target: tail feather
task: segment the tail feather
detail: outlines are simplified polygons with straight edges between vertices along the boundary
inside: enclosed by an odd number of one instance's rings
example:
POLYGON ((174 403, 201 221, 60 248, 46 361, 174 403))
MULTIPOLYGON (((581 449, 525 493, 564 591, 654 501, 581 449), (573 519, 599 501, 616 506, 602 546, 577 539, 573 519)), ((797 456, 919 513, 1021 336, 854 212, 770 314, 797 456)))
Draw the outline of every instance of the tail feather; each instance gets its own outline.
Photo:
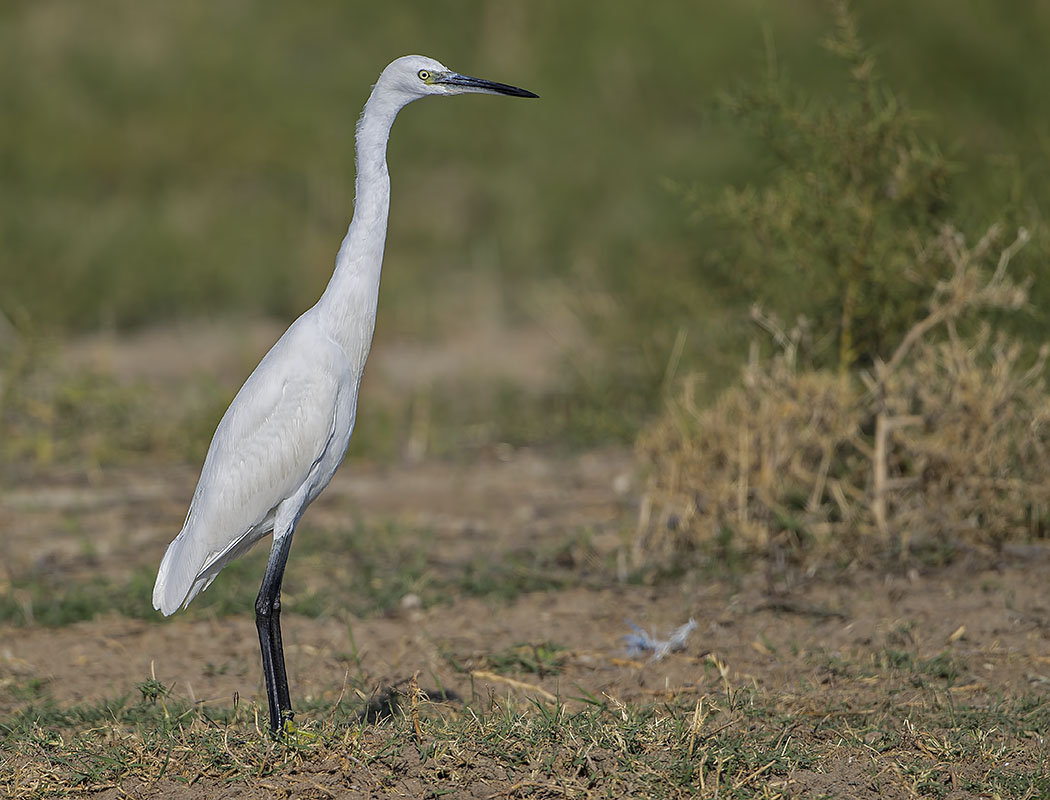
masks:
POLYGON ((153 607, 167 616, 188 605, 198 594, 209 586, 224 566, 244 553, 273 528, 273 514, 269 513, 262 522, 235 539, 223 550, 217 553, 208 551, 194 534, 189 521, 182 531, 169 545, 161 562, 153 592, 153 607))
POLYGON ((196 593, 193 589, 197 582, 199 566, 186 550, 192 549, 187 542, 184 529, 168 546, 158 571, 153 593, 153 606, 167 617, 189 602, 196 593))

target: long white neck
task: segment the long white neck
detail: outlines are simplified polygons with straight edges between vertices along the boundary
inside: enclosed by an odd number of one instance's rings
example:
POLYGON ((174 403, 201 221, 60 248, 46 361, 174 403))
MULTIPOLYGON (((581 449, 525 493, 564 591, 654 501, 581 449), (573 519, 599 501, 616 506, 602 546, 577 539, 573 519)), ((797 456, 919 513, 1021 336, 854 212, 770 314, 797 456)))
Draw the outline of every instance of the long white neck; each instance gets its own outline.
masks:
POLYGON ((389 210, 390 182, 386 159, 387 144, 392 123, 404 103, 386 93, 373 90, 360 119, 356 135, 356 182, 354 214, 337 256, 334 273, 315 308, 326 331, 334 339, 342 345, 359 376, 369 350, 374 329, 389 210))

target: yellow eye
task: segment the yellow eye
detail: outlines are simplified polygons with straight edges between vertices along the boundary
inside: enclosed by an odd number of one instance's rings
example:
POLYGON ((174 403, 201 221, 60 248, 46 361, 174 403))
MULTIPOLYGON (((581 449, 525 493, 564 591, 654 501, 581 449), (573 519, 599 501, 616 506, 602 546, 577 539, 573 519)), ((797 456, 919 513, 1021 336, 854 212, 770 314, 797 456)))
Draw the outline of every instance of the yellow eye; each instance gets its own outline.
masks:
POLYGON ((419 78, 423 81, 427 81, 431 78, 431 73, 425 69, 421 69, 417 74, 419 78))

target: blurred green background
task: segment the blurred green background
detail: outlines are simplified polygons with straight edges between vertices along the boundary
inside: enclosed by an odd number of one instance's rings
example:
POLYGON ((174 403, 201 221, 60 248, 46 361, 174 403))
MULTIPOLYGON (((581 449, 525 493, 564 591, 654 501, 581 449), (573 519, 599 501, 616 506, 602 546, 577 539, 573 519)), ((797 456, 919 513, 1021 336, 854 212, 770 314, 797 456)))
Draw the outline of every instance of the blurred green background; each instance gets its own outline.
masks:
MULTIPOLYGON (((395 125, 389 152, 394 191, 376 344, 466 335, 480 320, 497 318, 503 326, 548 329, 555 314, 572 317, 580 334, 565 342, 564 375, 539 396, 527 386, 501 386, 463 400, 452 386, 433 395, 434 414, 459 424, 485 415, 498 420, 491 437, 520 443, 628 441, 657 406, 676 339, 681 347, 680 369, 699 366, 710 375, 709 392, 734 375, 749 339, 746 297, 709 267, 709 254, 723 249, 719 230, 695 219, 694 210, 732 186, 767 181, 775 163, 757 134, 718 110, 718 95, 776 71, 814 100, 832 101, 848 84, 842 65, 820 45, 834 25, 827 2, 669 2, 636 4, 454 2, 408 3, 101 0, 10 0, 0 7, 0 310, 25 341, 67 339, 102 329, 123 333, 162 323, 234 315, 290 320, 313 302, 324 287, 353 205, 353 127, 372 82, 391 58, 413 52, 435 56, 456 70, 532 88, 542 99, 523 103, 476 97, 417 103, 395 125)), ((952 213, 974 235, 999 218, 1037 228, 1050 195, 1050 56, 1050 2, 864 0, 854 4, 862 36, 875 49, 881 76, 916 109, 958 173, 952 213)), ((1038 236, 1022 264, 1036 279, 1029 325, 1042 336, 1049 290, 1039 282, 1046 236, 1038 236)), ((209 405, 202 440, 218 418, 209 405)), ((229 394, 217 391, 213 405, 220 410, 229 394)))

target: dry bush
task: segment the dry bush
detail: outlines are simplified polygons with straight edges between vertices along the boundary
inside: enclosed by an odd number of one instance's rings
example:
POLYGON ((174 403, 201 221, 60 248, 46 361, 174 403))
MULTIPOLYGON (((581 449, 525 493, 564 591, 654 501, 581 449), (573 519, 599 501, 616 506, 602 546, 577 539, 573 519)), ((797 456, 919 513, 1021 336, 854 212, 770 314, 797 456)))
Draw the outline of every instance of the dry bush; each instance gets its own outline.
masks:
POLYGON ((1026 289, 1007 276, 1009 260, 1028 238, 1023 230, 1007 248, 996 248, 997 227, 971 248, 956 230, 946 229, 918 254, 918 260, 943 260, 948 276, 932 289, 925 314, 904 336, 890 359, 861 374, 808 369, 798 363, 808 335, 803 322, 787 333, 756 310, 753 318, 773 336, 778 350, 772 358, 760 360, 754 347, 740 384, 728 390, 709 408, 698 408, 693 401, 693 377, 663 415, 640 439, 639 452, 652 468, 634 547, 635 561, 680 559, 683 552, 728 539, 750 551, 861 557, 881 551, 908 551, 918 543, 995 545, 1044 534, 1050 507, 1050 409, 1045 380, 1047 346, 1033 360, 1018 341, 973 319, 978 310, 1018 310, 1026 303, 1026 289), (995 269, 985 267, 996 253, 995 269))

